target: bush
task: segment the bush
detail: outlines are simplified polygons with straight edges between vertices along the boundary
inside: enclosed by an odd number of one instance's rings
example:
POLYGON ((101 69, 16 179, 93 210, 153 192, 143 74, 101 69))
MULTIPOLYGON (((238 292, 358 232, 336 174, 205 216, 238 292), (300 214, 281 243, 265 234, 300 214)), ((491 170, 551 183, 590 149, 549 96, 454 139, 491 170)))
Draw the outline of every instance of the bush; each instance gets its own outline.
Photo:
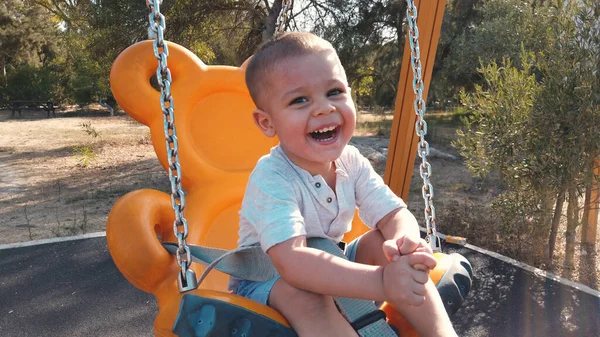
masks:
POLYGON ((7 86, 3 89, 2 97, 7 100, 54 100, 55 96, 54 93, 59 84, 59 80, 55 73, 49 68, 34 66, 26 63, 22 63, 16 67, 14 71, 7 73, 7 86))

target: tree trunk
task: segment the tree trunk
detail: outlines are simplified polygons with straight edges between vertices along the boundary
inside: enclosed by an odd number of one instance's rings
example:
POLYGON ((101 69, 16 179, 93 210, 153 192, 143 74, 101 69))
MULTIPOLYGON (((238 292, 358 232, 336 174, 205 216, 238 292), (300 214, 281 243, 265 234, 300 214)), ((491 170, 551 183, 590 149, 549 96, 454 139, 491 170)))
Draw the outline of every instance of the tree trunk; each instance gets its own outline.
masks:
POLYGON ((270 40, 274 35, 277 24, 277 19, 281 11, 282 7, 283 0, 275 0, 270 8, 268 17, 265 24, 262 34, 262 41, 263 43, 270 40))
POLYGON ((582 245, 587 246, 593 250, 596 242, 598 219, 598 210, 600 206, 599 200, 600 198, 599 194, 600 186, 600 160, 596 160, 592 167, 592 170, 586 178, 586 191, 582 226, 581 239, 582 245))
POLYGON ((553 208, 553 199, 551 193, 545 193, 550 189, 541 188, 540 197, 540 203, 541 215, 538 223, 535 223, 533 229, 533 234, 532 243, 534 246, 536 258, 542 258, 545 264, 550 261, 550 255, 548 241, 551 228, 551 211, 553 208))
POLYGON ((572 185, 569 189, 569 195, 567 207, 567 228, 565 234, 565 256, 564 265, 567 269, 571 269, 574 264, 575 243, 576 235, 576 231, 578 223, 578 197, 576 188, 572 185))
POLYGON ((5 56, 1 56, 0 58, 0 62, 2 81, 2 87, 5 88, 6 88, 7 84, 7 76, 6 71, 5 56))
POLYGON ((114 108, 107 102, 103 102, 101 95, 98 95, 98 104, 105 108, 109 111, 111 117, 115 116, 114 115, 114 108))
POLYGON ((559 193, 556 199, 556 203, 554 211, 550 233, 548 245, 548 255, 551 262, 552 260, 555 249, 557 235, 558 233, 558 229, 562 215, 562 212, 565 199, 565 190, 566 189, 562 188, 559 193))

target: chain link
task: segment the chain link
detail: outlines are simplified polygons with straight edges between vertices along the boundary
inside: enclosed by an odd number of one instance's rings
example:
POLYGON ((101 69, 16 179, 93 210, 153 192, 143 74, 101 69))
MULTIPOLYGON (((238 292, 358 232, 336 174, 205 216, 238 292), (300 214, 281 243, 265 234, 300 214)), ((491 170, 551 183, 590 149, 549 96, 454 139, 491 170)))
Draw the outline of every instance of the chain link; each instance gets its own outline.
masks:
POLYGON ((435 210, 433 203, 434 196, 433 187, 430 181, 431 174, 431 166, 428 161, 429 151, 429 145, 425 138, 427 131, 427 124, 424 118, 426 107, 423 97, 424 87, 422 76, 422 70, 418 37, 419 33, 417 25, 417 10, 413 0, 407 0, 407 19, 409 31, 409 41, 411 49, 411 64, 413 72, 413 90, 415 94, 414 110, 417 115, 417 120, 415 125, 416 133, 419 138, 418 148, 417 152, 422 161, 420 168, 420 175, 423 181, 422 191, 425 207, 424 211, 427 233, 427 239, 431 246, 433 251, 437 252, 441 251, 441 247, 440 240, 437 234, 435 222, 436 221, 435 210))
POLYGON ((168 170, 171 186, 171 201, 175 216, 173 227, 174 234, 178 241, 178 249, 176 255, 177 261, 181 269, 178 279, 178 283, 180 292, 192 290, 197 288, 197 281, 194 271, 190 269, 191 259, 191 253, 186 241, 188 234, 188 225, 184 216, 185 202, 185 194, 181 182, 181 167, 179 162, 178 147, 174 113, 174 101, 170 91, 172 82, 171 73, 168 67, 167 60, 169 55, 167 43, 164 39, 165 21, 164 15, 160 13, 160 5, 163 0, 146 0, 149 11, 149 35, 154 39, 153 50, 158 63, 156 74, 158 83, 161 89, 160 103, 163 115, 165 142, 169 161, 168 170))
POLYGON ((288 21, 288 14, 291 10, 292 6, 291 0, 283 0, 282 3, 282 8, 276 20, 276 28, 274 33, 274 37, 280 33, 284 32, 285 28, 285 25, 288 21))

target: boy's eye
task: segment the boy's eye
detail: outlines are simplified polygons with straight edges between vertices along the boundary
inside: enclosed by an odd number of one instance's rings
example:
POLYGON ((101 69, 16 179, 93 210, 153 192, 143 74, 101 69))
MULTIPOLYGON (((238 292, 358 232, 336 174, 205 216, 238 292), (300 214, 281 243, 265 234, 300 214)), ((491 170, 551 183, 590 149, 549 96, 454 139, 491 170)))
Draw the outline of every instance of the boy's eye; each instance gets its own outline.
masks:
POLYGON ((290 105, 297 104, 299 104, 304 103, 308 101, 306 97, 296 97, 298 98, 294 98, 290 103, 290 105))
POLYGON ((338 88, 334 89, 333 89, 329 91, 328 90, 327 96, 334 96, 339 95, 345 92, 342 89, 338 88))

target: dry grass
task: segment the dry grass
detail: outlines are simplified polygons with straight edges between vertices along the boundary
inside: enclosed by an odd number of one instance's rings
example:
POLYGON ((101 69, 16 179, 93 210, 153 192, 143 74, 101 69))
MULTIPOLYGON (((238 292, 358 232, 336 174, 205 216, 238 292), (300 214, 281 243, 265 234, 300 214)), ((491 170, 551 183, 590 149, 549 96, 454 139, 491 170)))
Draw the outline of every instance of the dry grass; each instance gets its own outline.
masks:
POLYGON ((358 136, 363 136, 367 135, 372 136, 382 136, 389 137, 392 128, 393 112, 392 110, 382 110, 378 113, 374 113, 371 111, 362 109, 357 112, 357 124, 355 134, 358 136))
POLYGON ((58 118, 45 118, 44 112, 23 111, 23 117, 11 118, 9 111, 0 111, 0 168, 3 173, 0 179, 0 244, 91 232, 104 230, 108 212, 116 200, 127 192, 142 188, 166 189, 168 184, 149 141, 149 132, 146 127, 125 116, 106 118, 107 114, 99 110, 90 109, 86 111, 58 112, 58 118), (96 138, 85 133, 84 123, 88 123, 100 135, 96 138), (75 149, 87 148, 91 154, 90 158, 75 149))

